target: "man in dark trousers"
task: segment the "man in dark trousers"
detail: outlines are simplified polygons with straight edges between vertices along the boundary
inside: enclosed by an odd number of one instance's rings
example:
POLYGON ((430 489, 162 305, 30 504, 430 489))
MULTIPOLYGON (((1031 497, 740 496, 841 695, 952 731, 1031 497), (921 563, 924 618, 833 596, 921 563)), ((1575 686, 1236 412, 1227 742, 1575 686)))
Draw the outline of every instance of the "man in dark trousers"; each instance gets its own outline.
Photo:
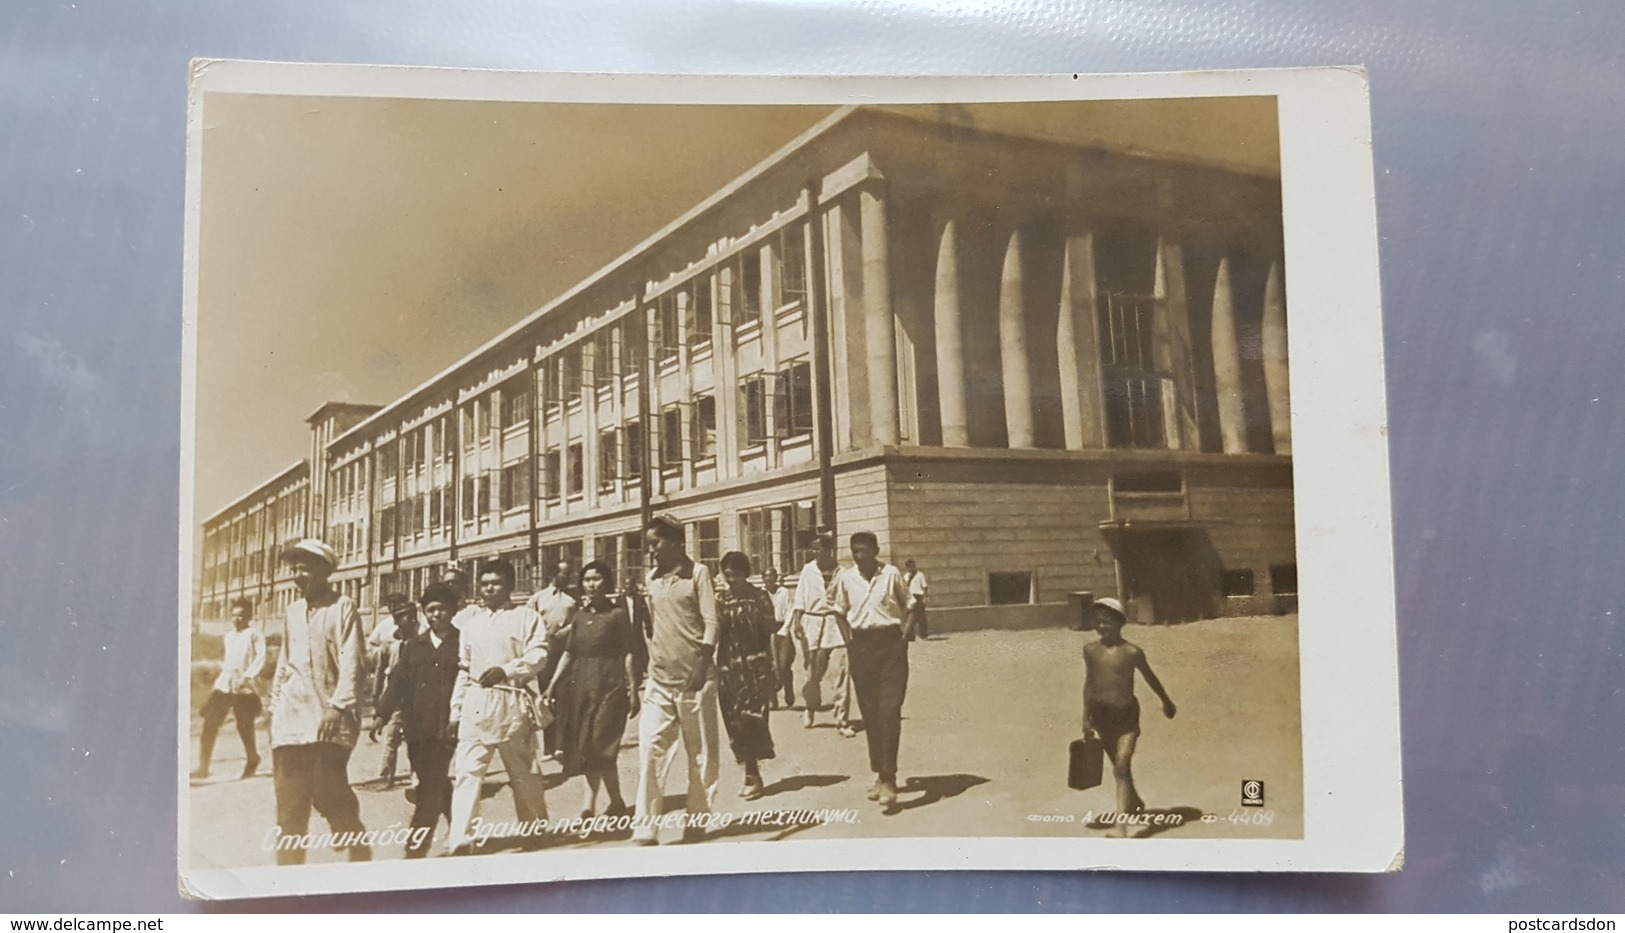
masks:
POLYGON ((411 840, 406 850, 407 859, 426 856, 435 826, 443 816, 449 823, 452 789, 449 768, 457 743, 455 725, 450 722, 451 698, 457 681, 459 657, 459 631, 451 624, 460 600, 453 586, 438 582, 427 587, 419 598, 428 630, 403 641, 378 706, 374 729, 398 715, 407 748, 408 759, 417 778, 411 840))
POLYGON ((221 670, 210 696, 202 708, 202 733, 200 739, 200 764, 191 776, 197 779, 207 778, 218 733, 227 715, 235 715, 237 729, 245 751, 246 761, 241 776, 247 779, 255 774, 261 759, 257 751, 255 728, 262 707, 255 683, 265 663, 267 652, 264 637, 251 626, 254 605, 246 599, 238 598, 231 603, 231 611, 234 628, 224 636, 221 670))
POLYGON ((838 574, 831 595, 832 610, 846 640, 851 681, 864 725, 871 768, 877 776, 867 796, 888 809, 897 803, 897 774, 903 704, 906 693, 909 670, 904 617, 909 600, 908 588, 896 566, 878 560, 878 540, 872 532, 860 531, 849 538, 854 565, 838 574))
MULTIPOLYGON (((357 707, 362 683, 364 643, 359 614, 351 598, 331 588, 327 580, 338 562, 334 550, 322 540, 305 538, 284 550, 280 556, 290 567, 300 597, 288 606, 270 700, 272 760, 278 827, 282 837, 302 837, 307 833, 312 806, 326 818, 333 833, 351 838, 364 832, 358 800, 349 782, 348 763, 358 735, 357 707)), ((278 864, 303 864, 306 853, 303 847, 284 846, 279 839, 278 864)), ((348 845, 350 860, 370 860, 372 853, 369 845, 348 845)))

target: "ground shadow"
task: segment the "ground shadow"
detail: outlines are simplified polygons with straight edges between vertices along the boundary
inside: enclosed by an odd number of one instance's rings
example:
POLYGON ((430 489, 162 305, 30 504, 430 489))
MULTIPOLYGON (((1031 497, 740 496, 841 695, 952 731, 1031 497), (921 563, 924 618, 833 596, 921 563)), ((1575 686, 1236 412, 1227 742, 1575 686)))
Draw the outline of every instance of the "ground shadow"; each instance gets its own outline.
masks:
POLYGON ((900 800, 883 811, 886 816, 936 803, 942 800, 958 796, 973 787, 987 783, 989 779, 981 776, 961 773, 957 774, 910 777, 899 789, 900 800), (918 796, 903 798, 911 794, 918 794, 918 796))
POLYGON ((788 776, 766 786, 758 799, 762 799, 811 787, 826 787, 849 780, 849 776, 829 774, 804 774, 788 776))

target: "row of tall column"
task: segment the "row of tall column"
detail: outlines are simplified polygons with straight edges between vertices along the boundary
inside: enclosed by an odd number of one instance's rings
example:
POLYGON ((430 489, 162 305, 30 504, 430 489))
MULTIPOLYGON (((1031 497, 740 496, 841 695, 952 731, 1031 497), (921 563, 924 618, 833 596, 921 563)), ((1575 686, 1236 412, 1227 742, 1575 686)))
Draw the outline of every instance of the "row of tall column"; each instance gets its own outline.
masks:
MULTIPOLYGON (((1056 332, 1061 405, 1066 449, 1105 447, 1093 236, 1088 233, 1066 237, 1056 332)), ((867 186, 858 193, 869 419, 875 441, 885 447, 899 443, 898 364, 891 295, 886 201, 879 186, 867 186)), ((942 228, 936 254, 935 287, 932 306, 942 445, 952 447, 971 446, 958 221, 949 219, 942 228)), ((1038 442, 1029 338, 1025 233, 1016 229, 1007 239, 1002 262, 997 315, 1004 414, 1010 448, 1034 448, 1038 442)), ((1213 293, 1211 343, 1221 442, 1224 453, 1248 453, 1236 308, 1229 257, 1219 262, 1213 293)), ((1280 263, 1272 261, 1266 279, 1262 319, 1263 370, 1275 454, 1291 453, 1289 372, 1285 300, 1280 263)), ((1164 314, 1183 311, 1183 265, 1178 246, 1158 239, 1155 295, 1164 314), (1169 302, 1169 279, 1178 275, 1180 302, 1169 302)))

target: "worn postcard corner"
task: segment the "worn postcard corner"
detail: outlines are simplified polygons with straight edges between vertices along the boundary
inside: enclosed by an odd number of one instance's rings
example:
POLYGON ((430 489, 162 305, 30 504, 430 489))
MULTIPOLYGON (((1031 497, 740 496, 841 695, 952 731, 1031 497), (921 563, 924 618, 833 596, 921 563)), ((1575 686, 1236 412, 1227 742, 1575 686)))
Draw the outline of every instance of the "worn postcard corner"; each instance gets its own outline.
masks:
POLYGON ((1368 104, 1333 70, 945 79, 671 79, 197 61, 191 65, 179 667, 181 892, 197 899, 621 876, 874 868, 1394 871, 1403 859, 1389 495, 1377 260, 1368 104))

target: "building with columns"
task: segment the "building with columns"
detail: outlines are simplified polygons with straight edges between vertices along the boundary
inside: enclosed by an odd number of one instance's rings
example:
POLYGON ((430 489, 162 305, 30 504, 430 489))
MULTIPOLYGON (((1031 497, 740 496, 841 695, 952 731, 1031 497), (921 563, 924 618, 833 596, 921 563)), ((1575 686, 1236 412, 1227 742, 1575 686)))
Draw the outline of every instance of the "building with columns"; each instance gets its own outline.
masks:
POLYGON ((232 593, 234 560, 265 571, 263 592, 278 593, 274 549, 253 548, 292 528, 241 523, 268 503, 306 502, 305 530, 329 540, 342 556, 335 580, 369 606, 393 590, 415 594, 446 567, 502 554, 514 561, 528 590, 559 560, 607 559, 624 575, 641 572, 643 522, 663 512, 688 523, 690 552, 707 561, 739 548, 761 567, 799 568, 819 527, 876 532, 887 560, 914 559, 930 578, 934 627, 1059 625, 1072 592, 1122 595, 1142 622, 1296 610, 1290 412, 1279 175, 979 130, 952 116, 844 107, 632 249, 403 396, 381 407, 330 404, 312 416, 312 457, 205 522, 200 612, 232 593))

